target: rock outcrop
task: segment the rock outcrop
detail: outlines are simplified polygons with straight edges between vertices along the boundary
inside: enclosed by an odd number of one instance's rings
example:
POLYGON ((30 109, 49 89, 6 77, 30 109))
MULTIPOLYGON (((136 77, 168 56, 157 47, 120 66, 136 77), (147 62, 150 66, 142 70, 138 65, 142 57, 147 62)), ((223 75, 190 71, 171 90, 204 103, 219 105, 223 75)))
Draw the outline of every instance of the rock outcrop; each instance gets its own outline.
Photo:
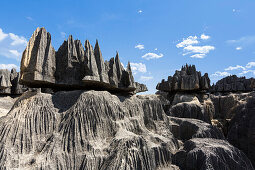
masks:
POLYGON ((235 75, 231 75, 233 76, 228 76, 218 81, 217 81, 215 85, 213 84, 211 88, 210 87, 210 91, 215 93, 216 92, 245 92, 254 91, 255 89, 255 79, 253 78, 247 79, 244 77, 238 77, 235 75))
POLYGON ((148 90, 144 85, 137 85, 133 77, 130 65, 130 63, 125 71, 119 59, 119 54, 117 53, 116 58, 111 58, 109 62, 104 62, 98 41, 97 41, 94 49, 87 39, 85 43, 85 50, 79 40, 74 40, 72 36, 69 36, 68 40, 65 41, 56 52, 51 43, 51 35, 47 32, 45 28, 37 28, 30 40, 23 54, 21 64, 21 75, 20 82, 23 84, 33 88, 51 88, 57 91, 64 90, 87 89, 106 90, 113 92, 133 93, 148 90))
POLYGON ((19 84, 20 78, 20 74, 15 70, 17 69, 12 69, 11 72, 9 70, 5 69, 0 69, 0 94, 18 95, 19 95, 25 92, 28 88, 27 88, 24 86, 19 84))
POLYGON ((173 76, 169 76, 167 80, 164 80, 164 78, 160 84, 159 82, 156 88, 156 89, 162 91, 169 92, 188 91, 197 91, 208 90, 210 86, 210 80, 207 73, 204 74, 204 76, 201 76, 201 72, 196 71, 196 69, 194 65, 187 65, 187 64, 181 68, 181 71, 176 70, 175 74, 173 76))

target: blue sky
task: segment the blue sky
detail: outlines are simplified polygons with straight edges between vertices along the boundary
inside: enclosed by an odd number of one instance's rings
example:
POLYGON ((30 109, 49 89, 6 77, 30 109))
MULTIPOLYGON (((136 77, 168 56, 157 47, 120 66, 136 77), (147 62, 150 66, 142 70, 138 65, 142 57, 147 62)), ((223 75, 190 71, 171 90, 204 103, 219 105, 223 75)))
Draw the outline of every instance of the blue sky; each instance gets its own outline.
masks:
POLYGON ((255 24, 254 20, 255 12, 255 0, 157 0, 111 0, 105 1, 51 0, 22 0, 24 1, 2 0, 0 8, 0 68, 19 67, 21 56, 27 42, 37 27, 44 27, 51 33, 53 45, 56 51, 64 40, 68 38, 71 33, 75 39, 80 39, 83 43, 87 39, 94 45, 97 38, 98 40, 105 60, 115 56, 117 50, 120 55, 121 62, 125 65, 130 61, 134 72, 136 81, 146 84, 150 90, 146 93, 156 93, 155 85, 168 75, 172 75, 176 69, 180 69, 184 63, 193 64, 203 73, 207 72, 213 82, 227 75, 232 74, 249 77, 255 76, 255 24))

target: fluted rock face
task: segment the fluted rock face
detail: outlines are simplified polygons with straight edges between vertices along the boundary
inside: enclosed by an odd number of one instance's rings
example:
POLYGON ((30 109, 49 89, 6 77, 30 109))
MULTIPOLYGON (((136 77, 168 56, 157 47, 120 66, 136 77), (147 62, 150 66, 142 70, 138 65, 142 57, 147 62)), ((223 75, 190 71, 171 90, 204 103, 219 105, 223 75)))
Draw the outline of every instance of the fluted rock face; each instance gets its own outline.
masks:
POLYGON ((255 167, 255 93, 253 93, 255 92, 251 93, 245 98, 241 100, 239 105, 237 104, 234 108, 230 110, 230 115, 234 115, 233 116, 229 123, 227 137, 229 142, 236 147, 243 151, 249 158, 255 167))
POLYGON ((69 36, 68 40, 61 45, 56 53, 51 44, 51 35, 43 28, 38 28, 34 33, 29 41, 28 45, 22 56, 21 67, 21 83, 30 87, 36 87, 51 88, 57 91, 64 89, 66 90, 85 89, 107 90, 113 92, 132 93, 148 89, 143 87, 136 91, 136 88, 130 65, 128 66, 127 70, 124 69, 119 59, 119 54, 117 53, 116 57, 107 62, 105 63, 97 40, 94 50, 88 39, 85 43, 85 50, 79 40, 74 40, 72 36, 69 36))
POLYGON ((25 86, 19 84, 20 78, 20 74, 15 70, 17 69, 12 69, 11 72, 9 70, 5 69, 0 69, 0 94, 13 94, 15 95, 24 93, 27 89, 25 86))
POLYGON ((161 167, 171 167, 171 155, 180 147, 177 141, 171 134, 166 115, 165 115, 159 100, 155 95, 149 96, 137 96, 127 97, 111 95, 109 92, 89 91, 85 92, 81 91, 73 91, 69 92, 58 92, 53 95, 49 94, 26 92, 16 102, 8 115, 0 119, 0 151, 2 155, 0 158, 0 164, 1 168, 13 169, 14 168, 21 169, 25 168, 30 169, 42 168, 43 169, 151 169, 155 169, 161 167))
POLYGON ((231 75, 233 76, 229 76, 222 79, 217 82, 216 83, 215 85, 213 84, 210 90, 212 92, 245 92, 254 91, 255 89, 255 79, 253 78, 247 79, 244 77, 238 77, 235 75, 231 75))
POLYGON ((181 68, 181 71, 176 70, 175 74, 172 76, 174 77, 170 76, 169 75, 168 80, 164 80, 164 78, 160 84, 159 82, 156 88, 157 88, 157 90, 169 92, 184 91, 195 91, 208 90, 210 86, 210 80, 207 73, 204 74, 204 76, 201 76, 201 72, 197 72, 195 66, 193 65, 187 65, 187 64, 181 68))
POLYGON ((182 169, 191 170, 198 169, 222 170, 231 169, 236 170, 240 169, 245 170, 252 170, 254 169, 250 161, 243 152, 234 147, 224 140, 215 139, 207 138, 194 138, 184 143, 184 152, 180 154, 182 154, 182 158, 186 156, 187 157, 183 159, 176 160, 179 164, 182 169), (178 162, 181 161, 183 162, 178 162))
POLYGON ((22 57, 20 70, 21 76, 20 81, 24 84, 28 85, 37 84, 54 84, 55 82, 55 72, 56 68, 55 55, 55 51, 51 43, 51 35, 47 32, 45 28, 37 28, 36 30, 30 39, 22 57))

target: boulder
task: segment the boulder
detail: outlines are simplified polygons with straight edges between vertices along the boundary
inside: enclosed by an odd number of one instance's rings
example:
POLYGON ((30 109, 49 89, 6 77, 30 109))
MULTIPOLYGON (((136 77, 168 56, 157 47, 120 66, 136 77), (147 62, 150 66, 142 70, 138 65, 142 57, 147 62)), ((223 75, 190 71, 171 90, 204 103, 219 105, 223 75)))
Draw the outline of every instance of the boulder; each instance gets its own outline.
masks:
POLYGON ((196 69, 194 65, 187 65, 187 64, 181 68, 181 71, 176 70, 175 74, 172 76, 174 77, 170 76, 169 75, 168 80, 164 80, 163 78, 162 82, 157 85, 156 89, 162 91, 170 92, 187 91, 199 91, 208 90, 210 86, 210 80, 207 73, 204 74, 204 76, 201 76, 201 72, 196 71, 196 69))
POLYGON ((74 40, 72 36, 65 40, 56 53, 51 43, 51 35, 47 32, 45 28, 37 28, 30 40, 23 54, 21 62, 20 83, 32 88, 44 88, 53 89, 53 91, 84 89, 106 90, 117 93, 125 93, 134 94, 135 92, 147 90, 147 88, 138 86, 139 90, 136 90, 136 85, 132 73, 130 63, 125 71, 120 61, 118 52, 115 58, 111 58, 109 62, 104 62, 98 41, 97 41, 94 49, 88 40, 85 41, 85 50, 79 40, 74 40))
POLYGON ((189 140, 184 143, 184 149, 181 151, 175 154, 173 159, 175 164, 181 168, 179 169, 192 170, 203 170, 207 169, 214 170, 240 170, 238 169, 247 170, 252 170, 254 169, 250 161, 244 153, 238 149, 229 144, 227 141, 218 139, 208 138, 196 138, 189 140))

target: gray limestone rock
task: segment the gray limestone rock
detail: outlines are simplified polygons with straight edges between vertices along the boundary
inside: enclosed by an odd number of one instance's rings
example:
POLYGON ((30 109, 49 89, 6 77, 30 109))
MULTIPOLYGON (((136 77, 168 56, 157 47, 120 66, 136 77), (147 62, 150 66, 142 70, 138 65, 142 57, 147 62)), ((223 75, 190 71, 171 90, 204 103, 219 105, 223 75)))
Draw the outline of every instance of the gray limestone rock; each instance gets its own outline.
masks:
POLYGON ((217 81, 215 85, 213 84, 211 88, 210 87, 210 91, 215 93, 216 92, 245 92, 254 91, 255 89, 255 79, 253 78, 247 79, 244 77, 238 77, 235 75, 231 75, 233 76, 228 76, 218 81, 217 81))
POLYGON ((210 80, 207 73, 204 74, 204 76, 201 76, 201 72, 197 72, 195 66, 193 65, 187 65, 187 64, 181 68, 181 71, 176 70, 175 74, 172 76, 174 77, 170 76, 169 75, 168 80, 164 80, 164 78, 160 84, 159 82, 156 88, 159 90, 168 92, 185 91, 197 91, 208 90, 210 86, 210 80))
POLYGON ((21 62, 20 73, 21 74, 20 81, 21 82, 26 85, 35 85, 50 84, 54 84, 55 82, 55 74, 56 66, 55 55, 55 51, 51 43, 51 35, 47 32, 45 28, 37 28, 36 30, 30 39, 26 48, 24 52, 23 53, 21 62))
MULTIPOLYGON (((129 65, 127 70, 124 69, 120 61, 118 52, 115 58, 113 58, 108 62, 105 63, 97 40, 94 50, 88 40, 85 41, 85 52, 80 40, 74 40, 71 35, 61 46, 56 53, 51 44, 51 35, 43 28, 37 28, 29 41, 28 45, 22 56, 20 78, 20 83, 32 88, 43 88, 52 89, 52 91, 86 89, 107 90, 114 93, 123 93, 134 94, 136 88, 130 65, 129 65)), ((146 90, 145 86, 143 90, 146 90)))
MULTIPOLYGON (((182 153, 183 157, 187 156, 185 157, 179 165, 182 165, 181 169, 192 170, 203 170, 207 169, 214 170, 240 170, 238 169, 247 170, 252 170, 254 169, 250 161, 244 153, 238 149, 229 144, 227 141, 223 140, 208 138, 194 138, 184 143, 184 153, 182 153)), ((178 160, 176 160, 177 164, 178 166, 178 160)))

